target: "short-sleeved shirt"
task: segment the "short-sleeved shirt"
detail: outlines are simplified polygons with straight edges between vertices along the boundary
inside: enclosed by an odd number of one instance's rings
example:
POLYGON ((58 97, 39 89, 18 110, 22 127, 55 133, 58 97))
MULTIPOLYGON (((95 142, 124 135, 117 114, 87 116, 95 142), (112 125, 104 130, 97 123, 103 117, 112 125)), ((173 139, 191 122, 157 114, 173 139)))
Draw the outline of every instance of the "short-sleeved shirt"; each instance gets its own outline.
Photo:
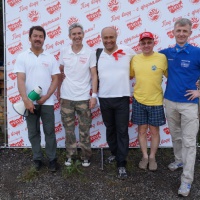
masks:
POLYGON ((69 47, 66 47, 61 50, 60 61, 59 61, 61 66, 62 64, 64 67, 65 78, 62 83, 61 88, 61 98, 76 101, 84 100, 88 100, 90 98, 91 82, 91 68, 96 66, 96 57, 95 52, 85 47, 83 47, 79 53, 74 53, 72 50, 71 46, 67 46, 69 47))
POLYGON ((117 97, 130 96, 131 92, 130 91, 130 77, 129 79, 130 71, 130 62, 132 58, 135 53, 130 47, 122 45, 118 45, 118 49, 112 54, 110 55, 108 54, 103 50, 99 58, 98 63, 99 88, 99 97, 106 98, 112 98, 117 97), (123 50, 124 55, 122 54, 118 54, 118 58, 117 61, 113 55, 113 54, 119 50, 123 50))
POLYGON ((134 97, 139 103, 150 106, 158 106, 163 104, 163 94, 162 85, 161 87, 163 75, 167 76, 167 60, 165 56, 165 55, 155 52, 152 55, 148 56, 142 55, 144 54, 139 54, 133 57, 131 64, 130 76, 134 76, 136 81, 134 86, 134 90, 133 95, 134 97))
MULTIPOLYGON (((27 96, 35 87, 40 86, 42 89, 42 94, 40 95, 46 95, 52 81, 52 75, 55 75, 60 73, 59 69, 59 65, 54 56, 44 51, 38 56, 36 56, 29 48, 28 50, 18 55, 14 67, 14 73, 20 72, 21 73, 25 73, 26 77, 25 83, 27 96)), ((45 102, 43 105, 54 105, 54 98, 52 94, 45 102)), ((38 104, 35 101, 34 104, 38 104)))

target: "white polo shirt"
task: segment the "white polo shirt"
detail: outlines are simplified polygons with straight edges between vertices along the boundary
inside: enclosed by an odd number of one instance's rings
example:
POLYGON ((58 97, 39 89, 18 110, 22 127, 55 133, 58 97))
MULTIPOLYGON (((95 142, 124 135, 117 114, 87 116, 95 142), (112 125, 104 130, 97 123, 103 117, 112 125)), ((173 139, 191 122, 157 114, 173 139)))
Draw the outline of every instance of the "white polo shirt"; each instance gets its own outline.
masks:
MULTIPOLYGON (((52 75, 59 74, 60 72, 58 63, 54 57, 54 56, 44 51, 38 56, 36 56, 29 48, 28 50, 18 55, 16 62, 14 66, 14 73, 20 72, 26 74, 26 79, 25 83, 26 87, 26 90, 27 96, 35 87, 40 86, 42 89, 42 95, 46 95, 52 81, 52 75)), ((48 99, 46 101, 43 105, 54 105, 54 98, 52 94, 51 97, 48 99)), ((35 101, 34 104, 38 104, 35 101)))
POLYGON ((91 50, 87 48, 83 47, 80 52, 76 54, 72 50, 71 46, 67 46, 69 47, 66 47, 61 50, 60 59, 60 64, 64 66, 65 79, 63 81, 61 87, 61 98, 76 101, 84 100, 88 100, 90 98, 91 80, 91 75, 90 68, 95 67, 96 65, 96 54, 91 50))
POLYGON ((118 45, 118 48, 115 52, 122 49, 125 54, 125 55, 118 54, 118 60, 115 60, 115 58, 113 54, 109 55, 103 50, 99 58, 98 63, 99 88, 99 97, 106 98, 129 96, 131 95, 130 86, 130 78, 129 80, 130 74, 130 62, 132 58, 135 53, 130 47, 122 45, 118 45))

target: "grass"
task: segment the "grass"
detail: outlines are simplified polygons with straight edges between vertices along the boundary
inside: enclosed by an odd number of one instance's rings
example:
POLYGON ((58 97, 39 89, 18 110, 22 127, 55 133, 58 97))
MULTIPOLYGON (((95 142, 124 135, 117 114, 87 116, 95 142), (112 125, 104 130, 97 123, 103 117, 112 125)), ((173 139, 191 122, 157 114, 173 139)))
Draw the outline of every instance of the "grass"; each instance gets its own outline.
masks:
POLYGON ((18 177, 19 181, 28 182, 30 182, 38 177, 39 173, 34 167, 31 167, 30 169, 24 172, 25 173, 21 175, 23 176, 18 177))

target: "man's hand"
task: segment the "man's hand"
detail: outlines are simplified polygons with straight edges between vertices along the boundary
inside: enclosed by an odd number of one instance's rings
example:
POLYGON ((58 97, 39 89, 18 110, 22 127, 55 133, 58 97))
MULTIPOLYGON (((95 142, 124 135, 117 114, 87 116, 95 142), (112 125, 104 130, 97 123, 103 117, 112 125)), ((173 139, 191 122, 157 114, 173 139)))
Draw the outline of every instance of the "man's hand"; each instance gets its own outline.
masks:
POLYGON ((32 113, 34 113, 35 106, 34 105, 32 101, 27 98, 28 99, 26 99, 23 101, 26 108, 28 110, 32 113))
POLYGON ((89 103, 89 108, 92 109, 94 108, 97 102, 96 98, 91 97, 89 103))
POLYGON ((186 92, 188 93, 183 96, 189 96, 188 100, 194 100, 196 98, 200 97, 200 91, 198 90, 187 90, 186 92))
POLYGON ((42 96, 41 97, 41 98, 36 102, 40 105, 44 104, 49 97, 46 95, 42 96))

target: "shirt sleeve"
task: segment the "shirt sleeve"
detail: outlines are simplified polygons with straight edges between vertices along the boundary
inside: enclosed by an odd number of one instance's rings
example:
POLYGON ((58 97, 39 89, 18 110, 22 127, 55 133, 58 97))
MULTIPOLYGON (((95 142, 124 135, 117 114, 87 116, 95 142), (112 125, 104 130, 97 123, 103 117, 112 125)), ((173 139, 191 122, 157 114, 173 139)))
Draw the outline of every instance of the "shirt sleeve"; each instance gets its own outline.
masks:
POLYGON ((54 56, 52 56, 52 74, 50 75, 60 74, 59 65, 58 61, 56 60, 54 56))
POLYGON ((91 52, 90 61, 90 68, 97 66, 96 65, 96 52, 94 51, 91 52))
POLYGON ((22 72, 20 73, 25 73, 26 72, 24 62, 23 56, 21 54, 19 55, 18 56, 15 63, 13 73, 22 72))
POLYGON ((132 58, 130 65, 130 77, 134 77, 135 75, 133 65, 134 61, 133 63, 134 58, 132 58))

